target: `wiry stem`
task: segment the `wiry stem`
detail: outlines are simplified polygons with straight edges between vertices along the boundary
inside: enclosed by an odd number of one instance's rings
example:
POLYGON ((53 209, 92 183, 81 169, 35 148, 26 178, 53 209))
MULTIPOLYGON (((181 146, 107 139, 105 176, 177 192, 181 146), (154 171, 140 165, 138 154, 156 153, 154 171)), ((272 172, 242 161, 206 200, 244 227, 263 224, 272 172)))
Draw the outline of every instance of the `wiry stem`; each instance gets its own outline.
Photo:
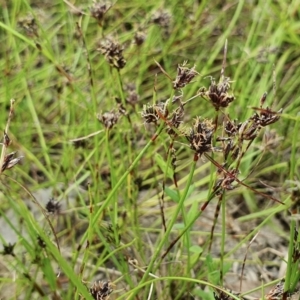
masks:
POLYGON ((224 74, 226 66, 227 50, 227 39, 226 39, 224 47, 224 54, 223 59, 221 72, 221 76, 220 81, 223 82, 224 80, 224 74))

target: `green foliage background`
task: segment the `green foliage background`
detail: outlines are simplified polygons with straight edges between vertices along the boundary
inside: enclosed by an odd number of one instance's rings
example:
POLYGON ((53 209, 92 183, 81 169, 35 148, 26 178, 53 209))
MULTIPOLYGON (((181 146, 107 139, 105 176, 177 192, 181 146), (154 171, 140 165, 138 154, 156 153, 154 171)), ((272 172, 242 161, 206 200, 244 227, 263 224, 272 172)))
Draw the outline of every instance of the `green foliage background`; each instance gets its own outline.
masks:
MULTIPOLYGON (((192 247, 198 236, 209 237, 210 233, 196 226, 188 229, 165 263, 158 258, 177 234, 194 218, 205 201, 215 168, 207 161, 199 160, 193 178, 190 178, 193 156, 184 137, 177 144, 177 172, 180 192, 185 190, 187 195, 180 207, 181 217, 172 219, 180 201, 173 192, 175 188, 164 163, 170 143, 168 135, 164 132, 152 143, 154 128, 145 125, 140 113, 145 105, 166 100, 174 93, 170 79, 162 73, 157 61, 174 81, 178 64, 186 61, 201 74, 182 91, 184 101, 195 95, 200 88, 209 85, 211 76, 219 80, 222 65, 224 43, 228 41, 227 61, 225 75, 231 78, 232 91, 236 99, 225 112, 233 119, 243 121, 250 117, 264 92, 268 92, 266 105, 277 111, 284 108, 280 121, 271 126, 274 140, 268 145, 262 134, 253 144, 241 166, 241 178, 247 177, 246 183, 265 192, 266 185, 260 184, 260 180, 275 188, 276 196, 286 207, 262 198, 246 188, 239 188, 230 193, 230 198, 243 201, 247 214, 238 217, 241 222, 256 221, 253 232, 262 228, 279 213, 289 222, 288 211, 299 189, 299 112, 300 40, 299 1, 138 1, 116 1, 107 12, 100 25, 90 14, 91 1, 2 1, 0 20, 0 102, 1 106, 0 125, 5 129, 11 97, 16 100, 9 133, 12 144, 9 149, 25 157, 21 164, 1 175, 1 217, 16 234, 15 256, 5 260, 0 281, 0 288, 10 287, 10 299, 42 299, 38 287, 43 291, 45 299, 56 296, 60 299, 90 298, 88 289, 98 277, 115 282, 117 291, 110 299, 146 299, 151 292, 158 299, 213 299, 212 293, 196 291, 212 284, 223 285, 213 277, 222 267, 225 274, 235 258, 231 256, 220 264, 218 255, 209 260, 205 249, 192 247), (34 215, 31 207, 44 206, 42 196, 33 198, 31 193, 48 189, 53 198, 63 204, 63 217, 49 216, 61 246, 61 251, 57 248, 53 234, 39 207, 34 215), (129 85, 134 86, 140 101, 134 105, 126 104, 127 116, 122 117, 114 128, 107 131, 96 116, 117 109, 116 97, 124 104, 130 95, 129 85), (120 70, 113 68, 97 50, 100 42, 108 37, 118 41, 124 48, 125 67, 120 70), (167 224, 172 220, 174 226, 169 236, 164 234, 159 206, 163 184, 165 184, 165 216, 167 224), (167 26, 154 23, 154 15, 164 11, 168 17, 167 26), (58 266, 69 283, 63 289, 57 279, 58 266), (140 45, 136 45, 136 33, 145 34, 145 41, 140 45), (11 211, 17 216, 18 225, 14 225, 6 215, 11 211), (135 275, 130 259, 138 260, 139 274, 135 275), (41 249, 37 241, 39 236, 47 246, 41 249), (144 272, 155 274, 163 279, 144 276, 144 272), (177 257, 181 264, 172 263, 177 257)), ((183 129, 190 127, 195 117, 214 118, 215 112, 210 103, 198 97, 186 109, 183 129)), ((246 233, 239 245, 227 254, 248 244, 253 235, 246 233)), ((289 233, 277 230, 289 243, 289 233)), ((8 244, 2 233, 1 238, 3 245, 8 244)))

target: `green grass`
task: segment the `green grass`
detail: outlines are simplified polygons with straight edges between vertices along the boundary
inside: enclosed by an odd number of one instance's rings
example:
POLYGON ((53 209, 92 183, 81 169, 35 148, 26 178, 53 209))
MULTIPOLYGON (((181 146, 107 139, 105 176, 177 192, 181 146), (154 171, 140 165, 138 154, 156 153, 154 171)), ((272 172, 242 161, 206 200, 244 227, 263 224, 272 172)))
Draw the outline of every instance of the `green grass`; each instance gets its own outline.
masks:
MULTIPOLYGON (((259 1, 255 4, 248 1, 237 1, 225 5, 222 1, 118 1, 106 13, 100 25, 90 12, 92 1, 73 4, 84 13, 77 15, 68 1, 23 1, 5 1, 0 12, 0 67, 2 74, 0 87, 1 121, 3 131, 8 120, 11 99, 15 99, 14 111, 7 134, 12 142, 5 150, 5 154, 15 151, 17 157, 24 156, 19 164, 1 173, 0 214, 0 240, 3 245, 0 272, 0 299, 93 299, 88 289, 97 281, 109 282, 114 290, 109 299, 214 299, 213 291, 232 289, 243 294, 230 293, 233 300, 254 292, 262 297, 267 293, 266 286, 273 286, 285 276, 285 290, 292 293, 299 280, 299 237, 295 233, 299 228, 299 221, 289 212, 299 213, 299 110, 300 104, 299 87, 299 1, 259 1), (246 150, 247 142, 243 143, 245 154, 241 160, 238 177, 247 187, 233 181, 234 188, 214 191, 216 180, 221 176, 210 159, 221 165, 224 161, 223 154, 219 151, 206 153, 200 158, 195 156, 185 136, 197 117, 214 120, 218 114, 218 129, 213 139, 213 146, 221 147, 222 143, 216 141, 217 136, 225 136, 222 120, 229 116, 232 121, 244 122, 252 116, 264 92, 268 93, 265 105, 276 111, 283 110, 279 120, 262 129, 246 150), (229 93, 235 95, 235 100, 217 113, 208 98, 197 96, 184 106, 184 116, 173 143, 166 131, 177 103, 168 102, 168 117, 154 105, 154 112, 159 111, 157 124, 146 124, 141 113, 145 108, 179 95, 168 76, 175 81, 178 65, 186 61, 191 69, 194 65, 199 74, 182 91, 181 101, 187 101, 196 95, 201 88, 210 86, 212 77, 219 83, 226 40, 228 44, 225 75, 231 78, 229 93), (111 65, 99 51, 100 43, 108 36, 124 46, 125 67, 118 69, 111 65), (108 130, 99 120, 107 111, 117 113, 121 103, 127 112, 108 130), (58 214, 49 214, 45 206, 51 197, 62 205, 58 214), (167 26, 154 24, 153 16, 164 9, 167 26), (260 256, 261 251, 280 250, 283 256, 260 256), (146 38, 140 46, 134 42, 136 32, 143 32, 146 38), (248 274, 257 272, 255 287, 249 285, 248 274), (232 286, 232 280, 239 283, 242 271, 245 276, 241 292, 238 284, 232 286), (284 274, 274 276, 274 271, 279 272, 280 263, 288 267, 284 274), (220 215, 218 221, 213 214, 220 198, 220 215), (130 105, 128 98, 138 94, 138 102, 130 105), (9 255, 9 245, 15 245, 9 255), (272 196, 285 204, 275 202, 272 196), (207 209, 201 209, 208 200, 207 209), (283 257, 289 252, 288 261, 283 257), (260 275, 266 280, 261 284, 260 275), (211 229, 215 222, 214 235, 211 229)), ((227 170, 235 165, 237 161, 228 159, 227 170)))

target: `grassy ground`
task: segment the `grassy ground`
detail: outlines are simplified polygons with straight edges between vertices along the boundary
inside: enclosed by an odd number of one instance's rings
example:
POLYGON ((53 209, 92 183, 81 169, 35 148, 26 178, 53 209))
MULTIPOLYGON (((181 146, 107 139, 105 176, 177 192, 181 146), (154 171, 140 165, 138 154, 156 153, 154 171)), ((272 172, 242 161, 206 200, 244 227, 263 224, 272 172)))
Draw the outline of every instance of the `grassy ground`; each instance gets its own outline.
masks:
POLYGON ((1 158, 0 233, 2 248, 0 271, 0 299, 217 299, 299 299, 294 293, 300 277, 299 262, 300 235, 296 235, 299 227, 299 145, 299 110, 300 42, 299 1, 207 1, 118 1, 114 4, 97 5, 91 1, 2 1, 0 25, 0 65, 2 73, 0 84, 1 122, 4 133, 1 158))

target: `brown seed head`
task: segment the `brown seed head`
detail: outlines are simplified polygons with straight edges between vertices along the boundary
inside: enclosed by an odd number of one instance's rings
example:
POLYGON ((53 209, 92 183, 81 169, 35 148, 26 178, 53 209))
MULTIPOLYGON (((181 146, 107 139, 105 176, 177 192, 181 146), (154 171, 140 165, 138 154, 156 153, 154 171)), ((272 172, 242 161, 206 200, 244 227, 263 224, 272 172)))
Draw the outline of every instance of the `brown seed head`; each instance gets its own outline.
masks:
POLYGON ((107 112, 103 114, 98 114, 97 117, 98 119, 107 129, 111 129, 117 122, 120 116, 120 114, 113 111, 109 112, 107 112))
POLYGON ((235 136, 238 132, 239 129, 241 125, 241 123, 237 123, 237 120, 233 120, 233 121, 230 120, 226 122, 224 130, 225 130, 226 134, 230 137, 235 136))
POLYGON ((134 84, 127 84, 127 87, 126 85, 125 89, 127 93, 126 102, 132 105, 133 106, 135 106, 138 102, 140 98, 138 92, 137 94, 136 88, 134 84))
POLYGON ((283 299, 284 287, 284 281, 280 281, 275 287, 273 287, 265 297, 266 300, 276 300, 283 299))
POLYGON ((112 283, 108 282, 98 281, 100 282, 95 282, 91 288, 90 287, 90 292, 94 299, 97 300, 107 300, 109 299, 109 295, 113 292, 113 287, 112 283))
POLYGON ((264 127, 273 123, 277 122, 280 118, 280 114, 282 113, 282 109, 281 108, 278 112, 272 111, 268 106, 267 108, 263 109, 265 108, 258 109, 260 108, 253 108, 256 109, 260 112, 254 114, 251 119, 252 119, 257 126, 264 127))
POLYGON ((203 153, 207 152, 210 152, 212 149, 212 139, 214 131, 214 126, 211 121, 205 120, 201 122, 199 118, 198 117, 195 121, 194 125, 191 129, 189 134, 186 137, 190 144, 190 148, 200 155, 200 157, 203 153))
POLYGON ((133 106, 137 104, 139 100, 139 96, 136 91, 130 91, 128 94, 127 98, 126 96, 126 102, 132 105, 133 106))
POLYGON ((4 132, 4 144, 6 147, 10 146, 12 142, 11 141, 11 140, 6 132, 4 132))
POLYGON ((6 169, 10 169, 20 162, 20 161, 23 157, 23 156, 16 158, 14 158, 14 157, 16 153, 17 152, 13 152, 5 156, 3 163, 1 167, 1 172, 5 171, 6 169))
POLYGON ((233 190, 234 188, 235 187, 231 184, 235 181, 236 177, 239 173, 240 172, 236 169, 232 169, 231 171, 226 172, 222 172, 223 176, 217 182, 217 187, 215 184, 214 190, 221 193, 225 190, 233 190))
POLYGON ((112 6, 109 2, 103 1, 99 2, 93 3, 92 7, 90 8, 91 16, 97 20, 99 24, 102 24, 104 17, 107 12, 111 7, 112 6))
POLYGON ((118 43, 112 40, 113 39, 106 38, 99 43, 99 47, 97 49, 100 53, 104 55, 106 60, 110 63, 110 65, 118 69, 122 69, 126 65, 126 61, 123 56, 123 52, 124 48, 118 43))
POLYGON ((178 65, 177 72, 177 76, 175 80, 173 82, 173 88, 175 89, 179 89, 184 87, 193 80, 193 78, 200 74, 195 70, 195 66, 193 66, 190 70, 187 66, 186 68, 186 63, 185 61, 182 65, 178 65))
POLYGON ((225 77, 223 81, 222 81, 217 84, 213 78, 211 78, 211 84, 208 90, 203 90, 200 92, 203 97, 211 101, 211 102, 217 111, 221 108, 225 108, 226 107, 235 99, 233 95, 229 94, 228 92, 230 88, 230 78, 226 77, 225 77))
POLYGON ((146 35, 145 33, 141 31, 137 31, 134 36, 134 41, 137 46, 141 46, 144 42, 146 39, 146 35))
POLYGON ((172 128, 178 128, 182 122, 184 115, 184 110, 183 105, 180 105, 173 113, 171 118, 168 123, 167 133, 172 136, 176 136, 176 131, 172 128))
POLYGON ((60 203, 56 201, 52 198, 47 202, 45 209, 46 207, 47 212, 50 214, 54 214, 58 215, 60 213, 61 205, 60 203))
POLYGON ((279 144, 279 142, 284 138, 279 136, 278 135, 276 131, 277 130, 266 130, 263 137, 263 143, 264 149, 271 150, 269 151, 274 151, 279 144))
POLYGON ((4 248, 2 252, 3 255, 10 255, 15 256, 14 252, 14 248, 16 244, 14 243, 15 244, 8 243, 7 245, 3 245, 3 249, 4 248))
POLYGON ((46 244, 43 239, 39 236, 37 238, 37 242, 40 247, 42 248, 46 248, 46 244))
POLYGON ((238 132, 240 140, 243 141, 247 141, 245 140, 251 141, 255 139, 259 131, 259 129, 257 125, 254 122, 247 120, 244 122, 243 122, 239 128, 238 132))
POLYGON ((36 20, 32 17, 34 16, 28 16, 24 18, 23 18, 18 21, 18 26, 24 30, 27 36, 32 37, 38 37, 38 27, 36 23, 36 20))
POLYGON ((165 10, 159 10, 155 12, 154 12, 151 19, 153 23, 158 25, 162 27, 163 28, 168 29, 171 23, 171 14, 169 11, 165 10))
POLYGON ((153 105, 144 105, 142 113, 141 112, 142 117, 146 123, 154 123, 156 124, 161 117, 166 118, 168 114, 168 112, 166 107, 166 103, 162 102, 157 103, 159 104, 153 105))

